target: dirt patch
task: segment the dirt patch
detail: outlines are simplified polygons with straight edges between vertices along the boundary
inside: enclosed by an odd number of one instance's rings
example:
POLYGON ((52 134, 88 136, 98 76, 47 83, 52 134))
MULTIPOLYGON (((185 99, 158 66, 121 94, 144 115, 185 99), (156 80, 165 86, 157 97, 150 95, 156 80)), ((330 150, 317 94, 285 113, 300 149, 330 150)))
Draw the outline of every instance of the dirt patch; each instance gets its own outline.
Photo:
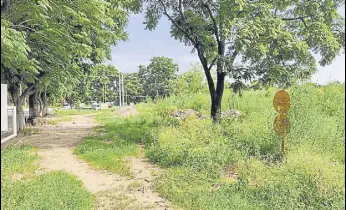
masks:
POLYGON ((42 127, 38 128, 40 132, 36 132, 32 135, 20 136, 16 144, 17 145, 28 144, 40 149, 47 149, 55 147, 73 147, 77 145, 84 137, 90 135, 93 127, 99 125, 93 118, 95 114, 90 114, 86 115, 77 115, 72 117, 72 121, 66 122, 60 122, 55 125, 46 125, 42 127))
POLYGON ((16 173, 17 174, 13 174, 11 177, 12 182, 13 181, 17 181, 21 180, 26 176, 24 174, 20 174, 16 173))
POLYGON ((223 177, 224 178, 235 182, 238 181, 239 173, 238 175, 237 169, 237 165, 233 164, 231 165, 230 165, 224 168, 222 171, 221 177, 223 177))
MULTIPOLYGON (((39 163, 41 168, 37 171, 37 174, 45 173, 56 170, 63 170, 75 176, 83 182, 84 187, 95 195, 95 209, 102 210, 115 210, 122 209, 131 210, 152 209, 157 210, 172 209, 170 203, 162 198, 152 190, 152 182, 154 178, 151 171, 158 170, 141 158, 128 158, 127 161, 134 178, 129 178, 114 174, 104 170, 96 170, 83 161, 77 158, 73 153, 73 149, 83 138, 91 133, 93 127, 98 125, 93 118, 93 114, 87 115, 72 116, 72 121, 59 123, 55 126, 44 126, 38 134, 20 137, 16 145, 27 144, 39 148, 38 154, 40 157, 39 163)), ((132 108, 132 110, 121 116, 129 116, 128 113, 134 113, 132 108)), ((13 178, 18 179, 23 178, 18 176, 13 178)))
POLYGON ((118 110, 117 111, 118 115, 121 117, 126 117, 133 116, 138 114, 138 112, 135 106, 133 105, 131 106, 126 106, 122 107, 118 110))

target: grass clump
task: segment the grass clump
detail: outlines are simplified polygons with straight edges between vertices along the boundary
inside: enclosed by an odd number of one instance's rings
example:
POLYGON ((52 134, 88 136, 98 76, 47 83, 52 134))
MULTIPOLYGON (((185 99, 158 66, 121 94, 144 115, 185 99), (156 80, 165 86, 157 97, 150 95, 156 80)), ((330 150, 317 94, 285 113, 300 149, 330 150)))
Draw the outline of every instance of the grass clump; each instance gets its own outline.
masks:
POLYGON ((64 172, 58 171, 40 175, 38 176, 33 173, 39 167, 35 162, 38 158, 34 148, 26 146, 21 146, 19 147, 11 147, 1 152, 1 209, 19 209, 17 210, 30 209, 78 209, 83 210, 92 209, 93 197, 87 190, 82 187, 82 183, 74 177, 64 172), (14 176, 19 174, 22 175, 22 179, 18 180, 13 179, 14 176))

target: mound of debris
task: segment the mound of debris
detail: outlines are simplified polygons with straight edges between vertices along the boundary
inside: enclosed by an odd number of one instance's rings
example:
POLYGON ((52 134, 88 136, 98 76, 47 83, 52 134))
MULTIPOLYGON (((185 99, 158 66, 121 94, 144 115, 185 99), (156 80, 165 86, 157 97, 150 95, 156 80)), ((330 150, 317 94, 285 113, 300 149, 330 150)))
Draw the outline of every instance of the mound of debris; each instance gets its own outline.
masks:
POLYGON ((135 106, 134 105, 132 106, 127 106, 121 107, 118 111, 119 116, 124 117, 133 116, 138 114, 138 112, 135 106))
POLYGON ((45 118, 40 117, 36 118, 33 118, 35 119, 29 117, 26 122, 27 123, 32 125, 33 126, 41 126, 49 124, 48 120, 45 118))
MULTIPOLYGON (((208 116, 201 113, 192 109, 187 109, 183 110, 179 110, 171 112, 170 115, 171 116, 176 119, 181 120, 191 117, 199 119, 204 119, 208 118, 208 116)), ((227 119, 225 120, 235 119, 239 118, 241 116, 241 112, 238 110, 232 109, 227 111, 221 112, 221 119, 227 119)))
POLYGON ((224 119, 236 119, 240 117, 241 116, 241 112, 238 110, 232 109, 227 111, 221 112, 221 118, 224 119))
POLYGON ((186 109, 184 110, 178 110, 170 113, 171 116, 176 119, 181 120, 185 119, 189 117, 193 117, 199 119, 204 119, 207 117, 201 113, 196 111, 192 109, 186 109))

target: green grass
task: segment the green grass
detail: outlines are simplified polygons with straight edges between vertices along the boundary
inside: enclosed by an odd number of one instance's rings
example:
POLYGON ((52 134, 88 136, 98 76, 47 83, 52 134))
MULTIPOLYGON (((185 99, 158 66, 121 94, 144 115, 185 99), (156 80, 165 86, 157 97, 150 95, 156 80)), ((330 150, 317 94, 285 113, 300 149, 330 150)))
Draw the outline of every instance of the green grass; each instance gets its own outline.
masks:
POLYGON ((81 109, 56 109, 56 113, 57 115, 62 117, 67 116, 73 115, 90 114, 97 113, 101 112, 101 110, 97 110, 87 109, 89 110, 81 109))
POLYGON ((54 125, 55 125, 60 122, 65 122, 72 121, 72 117, 68 116, 64 116, 62 117, 61 117, 57 119, 50 119, 48 120, 49 124, 54 125))
POLYGON ((330 209, 344 209, 345 205, 345 123, 345 86, 333 84, 320 88, 310 84, 294 86, 288 90, 291 96, 291 108, 289 112, 291 131, 286 140, 286 156, 281 153, 281 139, 273 132, 273 122, 277 114, 273 108, 272 101, 277 89, 271 88, 265 90, 245 91, 241 97, 226 90, 222 104, 224 110, 232 108, 239 109, 243 114, 239 120, 225 121, 217 125, 212 124, 210 120, 201 120, 191 119, 180 122, 169 117, 168 113, 173 110, 191 108, 208 114, 210 105, 208 93, 204 92, 193 95, 174 96, 161 100, 156 104, 149 103, 137 105, 140 115, 124 119, 105 112, 96 118, 105 125, 97 131, 95 136, 89 138, 76 148, 76 152, 94 165, 127 175, 126 166, 123 157, 137 154, 137 144, 145 145, 145 154, 150 161, 162 167, 164 172, 160 178, 156 180, 155 189, 166 198, 185 209, 330 209))
POLYGON ((67 210, 74 209, 78 209, 83 210, 92 209, 93 201, 93 197, 87 190, 82 187, 82 183, 74 177, 62 171, 57 171, 37 176, 33 173, 39 166, 34 162, 39 158, 32 147, 22 146, 20 147, 11 147, 1 152, 1 209, 16 209, 20 210, 45 209, 63 209, 67 210), (12 177, 19 174, 23 175, 21 180, 16 180, 12 177))
POLYGON ((138 146, 135 140, 137 136, 130 136, 136 133, 126 132, 131 129, 128 125, 127 120, 120 118, 116 117, 116 114, 110 110, 101 112, 98 116, 97 114, 96 120, 102 122, 104 126, 96 128, 94 134, 90 136, 85 138, 84 141, 75 148, 74 153, 82 159, 89 162, 93 167, 101 169, 106 169, 119 174, 126 176, 131 176, 130 169, 126 164, 125 159, 128 156, 135 156, 138 152, 138 146))

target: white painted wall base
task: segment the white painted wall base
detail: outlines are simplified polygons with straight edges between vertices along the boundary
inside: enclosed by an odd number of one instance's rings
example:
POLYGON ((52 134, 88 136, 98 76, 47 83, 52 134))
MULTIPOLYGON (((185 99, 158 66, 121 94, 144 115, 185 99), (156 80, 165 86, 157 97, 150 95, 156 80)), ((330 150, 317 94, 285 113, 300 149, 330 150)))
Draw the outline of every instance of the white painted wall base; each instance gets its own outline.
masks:
POLYGON ((7 104, 7 84, 1 84, 1 131, 7 131, 8 129, 8 121, 7 104))
POLYGON ((16 107, 14 106, 12 107, 7 107, 9 108, 7 109, 12 111, 13 121, 12 119, 13 126, 12 124, 13 128, 12 135, 9 136, 3 139, 1 139, 1 144, 2 144, 13 138, 17 136, 17 130, 16 115, 16 107))

